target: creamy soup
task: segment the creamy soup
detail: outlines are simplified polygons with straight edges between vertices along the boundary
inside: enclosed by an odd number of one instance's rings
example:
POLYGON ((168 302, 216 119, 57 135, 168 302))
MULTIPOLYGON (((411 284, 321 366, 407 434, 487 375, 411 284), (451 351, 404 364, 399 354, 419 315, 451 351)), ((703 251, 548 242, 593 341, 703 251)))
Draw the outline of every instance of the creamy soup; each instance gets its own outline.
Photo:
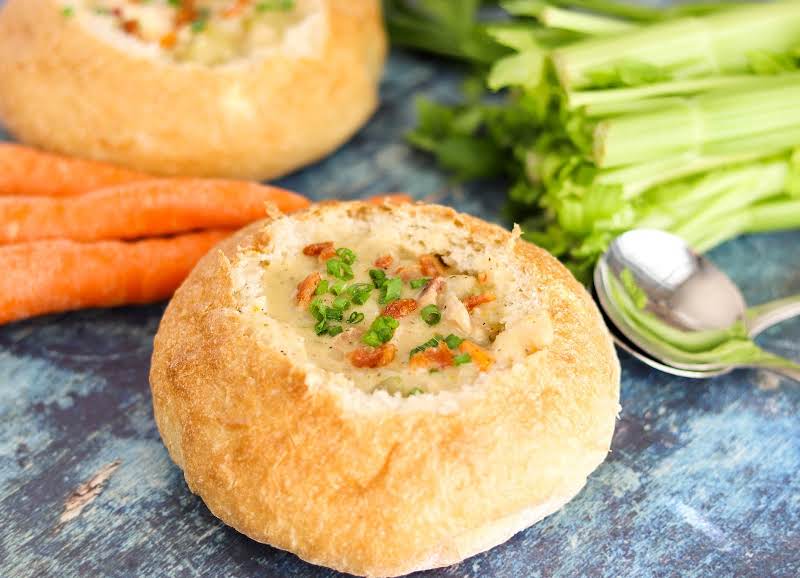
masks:
MULTIPOLYGON (((291 28, 304 21, 316 8, 318 3, 313 0, 75 0, 75 5, 96 20, 100 26, 113 28, 138 41, 156 47, 175 60, 214 65, 249 56, 261 50, 280 45, 291 28)), ((75 10, 68 3, 67 14, 75 10)))
POLYGON ((310 358, 320 367, 349 375, 357 386, 367 391, 378 389, 405 395, 436 391, 474 380, 480 372, 489 370, 495 361, 492 349, 494 340, 503 327, 500 323, 500 304, 495 297, 495 288, 489 275, 480 271, 462 271, 451 266, 446 255, 417 254, 406 248, 386 245, 374 237, 338 235, 336 242, 320 239, 306 246, 301 253, 264 265, 262 282, 271 317, 298 329, 310 358))

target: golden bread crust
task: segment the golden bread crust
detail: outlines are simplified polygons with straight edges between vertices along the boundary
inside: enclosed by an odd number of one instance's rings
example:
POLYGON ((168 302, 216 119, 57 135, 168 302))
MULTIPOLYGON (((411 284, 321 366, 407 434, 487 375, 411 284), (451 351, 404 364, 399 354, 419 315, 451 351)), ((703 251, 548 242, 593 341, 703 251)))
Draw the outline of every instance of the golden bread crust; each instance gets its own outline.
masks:
POLYGON ((77 17, 64 17, 62 3, 55 0, 9 0, 0 10, 0 121, 22 142, 52 151, 109 162, 154 174, 257 179, 274 178, 320 158, 341 145, 365 122, 377 105, 377 87, 387 49, 378 0, 325 0, 328 30, 321 52, 315 57, 276 55, 220 67, 177 64, 168 59, 126 52, 123 44, 113 44, 88 30, 77 17))
POLYGON ((162 437, 173 459, 184 471, 187 482, 217 516, 251 538, 293 552, 308 561, 358 575, 391 576, 453 563, 498 544, 561 506, 581 489, 588 475, 607 455, 618 409, 620 368, 610 339, 592 299, 568 271, 549 254, 498 227, 440 206, 376 206, 363 203, 333 203, 317 206, 289 218, 312 218, 321 212, 346 209, 354 218, 372 211, 393 211, 399 219, 428 219, 467 228, 470 237, 509 247, 519 271, 523 290, 537 290, 554 323, 555 339, 547 349, 531 355, 524 365, 497 375, 490 386, 457 395, 457 409, 437 403, 440 395, 423 395, 401 401, 409 407, 357 411, 336 388, 308 387, 302 370, 292 365, 277 345, 263 341, 256 323, 238 301, 231 272, 243 250, 262 247, 266 221, 252 225, 205 257, 169 304, 155 340, 151 377, 155 414, 162 437))

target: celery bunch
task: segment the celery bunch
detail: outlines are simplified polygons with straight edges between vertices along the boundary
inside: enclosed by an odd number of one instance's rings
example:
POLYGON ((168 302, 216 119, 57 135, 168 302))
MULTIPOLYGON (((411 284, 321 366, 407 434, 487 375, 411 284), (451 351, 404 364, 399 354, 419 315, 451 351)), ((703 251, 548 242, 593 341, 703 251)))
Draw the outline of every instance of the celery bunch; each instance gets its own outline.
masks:
POLYGON ((389 28, 396 42, 474 63, 490 91, 506 89, 503 101, 483 99, 472 89, 462 105, 447 106, 427 101, 419 102, 419 126, 409 135, 412 143, 436 156, 443 166, 464 180, 501 175, 510 178, 509 216, 522 223, 526 237, 556 253, 584 280, 612 237, 633 227, 656 227, 676 232, 701 251, 740 234, 800 227, 800 152, 794 152, 800 145, 800 1, 780 1, 767 4, 697 3, 658 9, 606 0, 509 0, 486 16, 477 0, 453 3, 446 0, 397 0, 388 3, 389 28), (413 30, 425 31, 422 43, 413 30))

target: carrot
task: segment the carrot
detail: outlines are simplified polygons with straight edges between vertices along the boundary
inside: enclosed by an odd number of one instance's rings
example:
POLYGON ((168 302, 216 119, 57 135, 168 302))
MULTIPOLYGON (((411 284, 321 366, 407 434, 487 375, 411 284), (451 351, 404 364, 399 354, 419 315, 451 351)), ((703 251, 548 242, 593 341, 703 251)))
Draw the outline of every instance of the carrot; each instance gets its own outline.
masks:
POLYGON ((78 159, 42 152, 32 148, 10 143, 0 143, 0 195, 63 196, 79 195, 102 188, 152 178, 145 174, 128 170, 106 163, 78 159))
POLYGON ((42 241, 0 247, 0 324, 43 314, 92 307, 103 307, 154 302, 167 298, 174 292, 200 258, 218 242, 233 232, 229 230, 213 230, 167 238, 151 239, 135 242, 108 241, 84 244, 66 240, 42 241))
POLYGON ((278 188, 240 181, 189 179, 156 179, 122 185, 75 197, 0 197, 0 243, 8 243, 63 238, 85 242, 112 239, 133 239, 210 228, 236 228, 266 216, 265 203, 272 203, 280 210, 287 212, 306 207, 310 202, 300 195, 278 188))

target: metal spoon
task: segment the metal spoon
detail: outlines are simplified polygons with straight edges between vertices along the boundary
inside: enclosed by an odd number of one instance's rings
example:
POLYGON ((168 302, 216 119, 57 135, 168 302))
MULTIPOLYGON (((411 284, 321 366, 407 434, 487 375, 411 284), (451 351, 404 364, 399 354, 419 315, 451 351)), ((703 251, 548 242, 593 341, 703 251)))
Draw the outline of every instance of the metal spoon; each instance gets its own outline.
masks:
POLYGON ((743 322, 751 338, 775 324, 800 314, 800 295, 768 303, 748 310, 740 292, 730 279, 705 258, 695 253, 679 238, 663 231, 641 229, 625 233, 615 240, 597 264, 594 276, 595 291, 602 309, 610 321, 609 325, 616 343, 635 357, 657 369, 685 377, 704 378, 726 373, 738 367, 761 367, 800 381, 800 371, 781 362, 769 360, 743 364, 699 363, 677 356, 674 349, 644 334, 631 324, 611 296, 610 285, 612 278, 619 281, 623 271, 629 270, 638 287, 647 295, 647 311, 667 326, 685 332, 696 332, 727 329, 737 322, 743 322))

